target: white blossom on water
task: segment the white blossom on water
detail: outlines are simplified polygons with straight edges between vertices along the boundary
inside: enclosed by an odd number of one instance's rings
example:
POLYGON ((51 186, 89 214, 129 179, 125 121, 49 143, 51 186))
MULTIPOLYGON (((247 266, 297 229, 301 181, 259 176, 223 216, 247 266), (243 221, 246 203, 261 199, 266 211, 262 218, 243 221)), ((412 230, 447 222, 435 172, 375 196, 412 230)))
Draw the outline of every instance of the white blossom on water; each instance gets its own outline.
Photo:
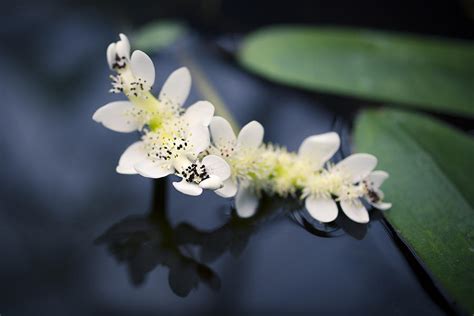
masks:
POLYGON ((340 209, 352 220, 359 223, 368 223, 369 215, 363 201, 378 209, 385 210, 391 207, 390 203, 384 202, 384 195, 380 188, 389 175, 385 171, 375 170, 377 158, 369 154, 356 153, 335 164, 329 161, 339 149, 340 137, 333 132, 310 136, 303 141, 297 152, 292 152, 278 145, 263 143, 264 128, 258 121, 252 121, 244 126, 237 135, 225 119, 214 115, 214 106, 208 101, 199 101, 186 108, 184 105, 191 89, 191 76, 187 68, 182 67, 170 74, 157 98, 151 92, 155 79, 155 69, 151 58, 143 52, 138 50, 131 52, 129 40, 125 35, 119 34, 120 40, 109 45, 106 53, 109 67, 114 73, 111 77, 111 93, 124 93, 128 100, 111 102, 99 108, 92 117, 95 121, 114 131, 125 133, 138 131, 141 135, 139 140, 128 147, 119 159, 116 171, 122 174, 139 174, 150 179, 174 175, 182 179, 172 184, 178 191, 193 196, 200 195, 204 189, 214 190, 218 195, 227 198, 235 197, 236 211, 242 217, 252 217, 257 211, 260 197, 264 194, 301 200, 312 217, 321 222, 330 222, 336 219, 340 209))

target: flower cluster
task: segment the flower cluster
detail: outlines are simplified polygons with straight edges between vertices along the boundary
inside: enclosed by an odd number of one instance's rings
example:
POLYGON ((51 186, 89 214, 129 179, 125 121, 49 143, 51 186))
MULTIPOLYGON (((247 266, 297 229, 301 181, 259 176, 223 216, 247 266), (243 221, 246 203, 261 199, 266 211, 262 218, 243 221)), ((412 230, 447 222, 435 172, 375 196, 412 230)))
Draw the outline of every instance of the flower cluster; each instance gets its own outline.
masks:
POLYGON ((318 221, 331 222, 337 217, 339 204, 346 215, 355 222, 366 223, 370 220, 362 199, 377 208, 384 210, 390 208, 392 204, 383 202, 383 193, 379 188, 388 175, 385 171, 374 171, 377 163, 377 158, 369 154, 354 154, 334 165, 329 161, 339 148, 341 142, 337 133, 332 132, 308 137, 302 143, 297 153, 291 152, 282 147, 263 143, 264 129, 260 123, 253 121, 244 126, 236 136, 231 126, 224 118, 214 115, 214 106, 208 101, 198 101, 187 108, 183 107, 190 91, 191 77, 187 68, 181 68, 173 72, 165 82, 157 99, 151 92, 155 77, 155 69, 152 61, 144 52, 136 50, 130 55, 130 45, 126 36, 120 33, 120 40, 109 45, 107 52, 109 67, 113 71, 111 92, 125 94, 129 100, 108 103, 94 112, 93 119, 112 130, 122 133, 140 131, 141 139, 129 146, 121 156, 116 171, 122 174, 139 174, 145 177, 158 178, 173 174, 181 178, 181 182, 173 182, 173 186, 180 192, 190 195, 200 195, 204 189, 214 190, 216 194, 228 198, 235 197, 236 210, 241 217, 249 217, 255 214, 261 193, 302 199, 309 213, 318 221))

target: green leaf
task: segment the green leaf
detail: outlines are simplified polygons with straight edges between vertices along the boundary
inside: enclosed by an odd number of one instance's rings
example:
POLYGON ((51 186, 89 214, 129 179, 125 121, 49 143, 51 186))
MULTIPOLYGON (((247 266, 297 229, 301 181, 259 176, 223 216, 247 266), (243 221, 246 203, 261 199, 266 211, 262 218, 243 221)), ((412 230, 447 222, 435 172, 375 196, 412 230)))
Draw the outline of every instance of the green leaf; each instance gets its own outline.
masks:
POLYGON ((134 33, 133 40, 133 46, 137 49, 152 53, 156 52, 168 46, 186 33, 186 27, 182 24, 176 21, 157 21, 146 25, 134 33))
POLYGON ((385 213, 388 220, 409 244, 454 298, 467 309, 474 313, 474 194, 473 177, 474 139, 428 116, 392 110, 367 110, 357 118, 355 132, 355 142, 357 151, 374 153, 379 159, 379 168, 388 171, 391 176, 384 184, 382 188, 386 194, 386 200, 393 203, 393 208, 385 213))
POLYGON ((474 118, 474 43, 434 38, 352 29, 289 26, 267 28, 252 34, 245 39, 239 54, 239 59, 243 65, 252 71, 269 79, 295 87, 318 91, 335 93, 380 101, 394 102, 438 112, 467 115, 474 118))

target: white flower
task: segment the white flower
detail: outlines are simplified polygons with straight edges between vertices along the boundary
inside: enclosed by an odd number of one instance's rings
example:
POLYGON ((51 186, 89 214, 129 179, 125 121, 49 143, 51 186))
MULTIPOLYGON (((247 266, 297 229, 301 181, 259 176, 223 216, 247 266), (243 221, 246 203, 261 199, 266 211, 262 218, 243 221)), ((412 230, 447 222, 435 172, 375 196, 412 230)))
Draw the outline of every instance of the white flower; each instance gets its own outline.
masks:
POLYGON ((215 192, 222 197, 232 197, 236 195, 236 210, 240 217, 250 217, 255 213, 259 199, 254 186, 253 186, 249 175, 259 173, 256 169, 258 162, 258 150, 262 143, 264 134, 264 130, 262 125, 256 121, 249 122, 242 128, 237 137, 228 122, 222 117, 216 116, 211 121, 210 126, 210 130, 213 146, 209 148, 209 152, 219 155, 229 163, 232 169, 232 176, 225 182, 223 187, 215 192))
MULTIPOLYGON (((321 222, 330 222, 336 219, 338 212, 338 207, 333 197, 336 196, 344 213, 352 220, 359 223, 367 223, 369 219, 368 212, 359 199, 364 198, 377 208, 384 209, 388 208, 392 205, 388 203, 382 203, 383 195, 379 188, 383 181, 387 178, 388 174, 382 171, 372 171, 377 163, 376 157, 368 154, 354 154, 334 165, 308 176, 303 186, 303 195, 306 199, 305 204, 306 208, 312 217, 321 222)), ((299 150, 299 156, 304 156, 311 160, 312 166, 315 170, 321 169, 326 161, 338 150, 341 141, 336 133, 327 133, 325 134, 308 137, 302 144, 299 150)))
POLYGON ((103 106, 94 113, 93 119, 97 122, 114 131, 126 133, 141 130, 148 124, 152 129, 170 116, 176 116, 189 94, 191 85, 191 77, 187 68, 181 68, 173 72, 168 78, 162 88, 158 100, 149 92, 155 80, 155 70, 152 60, 144 52, 137 50, 130 56, 130 46, 126 35, 120 34, 121 41, 110 44, 107 50, 107 58, 110 68, 118 73, 115 77, 111 75, 113 88, 110 90, 115 93, 122 92, 128 97, 130 101, 114 101, 103 106))
POLYGON ((159 178, 181 170, 197 159, 198 154, 207 148, 210 142, 208 127, 214 111, 212 104, 206 101, 201 101, 191 105, 183 115, 164 121, 162 126, 155 131, 146 131, 142 138, 142 140, 133 144, 124 152, 119 161, 117 168, 117 172, 127 174, 134 174, 138 173, 146 177, 155 178, 159 178))
POLYGON ((230 168, 222 158, 212 155, 205 156, 201 162, 197 160, 198 155, 210 145, 208 126, 214 112, 214 107, 208 101, 200 101, 189 107, 183 115, 164 122, 160 129, 146 132, 140 141, 133 144, 123 153, 116 168, 117 172, 125 174, 134 174, 138 173, 143 176, 151 178, 160 178, 175 173, 184 180, 173 183, 174 187, 181 192, 191 195, 200 195, 203 189, 210 189, 215 190, 221 188, 230 175, 230 168))
MULTIPOLYGON (((337 195, 341 207, 344 213, 352 220, 359 223, 367 223, 369 220, 368 212, 361 202, 359 198, 365 194, 365 188, 360 182, 366 178, 375 167, 377 163, 376 157, 368 154, 354 154, 341 161, 322 175, 325 187, 330 189, 330 194, 337 195)), ((337 218, 338 208, 333 198, 329 195, 310 195, 306 200, 306 207, 312 216, 316 219, 322 222, 330 222, 337 218)))
POLYGON ((215 109, 209 102, 201 101, 194 104, 185 111, 182 106, 189 94, 191 85, 191 79, 188 69, 183 67, 173 72, 166 81, 157 99, 149 92, 155 79, 155 70, 151 59, 142 51, 134 51, 130 58, 130 45, 125 35, 120 34, 120 41, 110 44, 107 50, 107 58, 110 68, 118 73, 112 77, 113 92, 122 92, 128 97, 129 101, 112 102, 98 109, 92 119, 115 131, 122 132, 143 131, 142 140, 131 145, 123 154, 116 169, 120 174, 139 174, 146 177, 159 178, 174 173, 184 179, 180 182, 172 184, 181 192, 192 195, 198 195, 205 189, 219 189, 223 187, 223 182, 230 177, 230 168, 222 158, 210 155, 198 161, 199 154, 209 147, 210 139, 208 127, 215 109))

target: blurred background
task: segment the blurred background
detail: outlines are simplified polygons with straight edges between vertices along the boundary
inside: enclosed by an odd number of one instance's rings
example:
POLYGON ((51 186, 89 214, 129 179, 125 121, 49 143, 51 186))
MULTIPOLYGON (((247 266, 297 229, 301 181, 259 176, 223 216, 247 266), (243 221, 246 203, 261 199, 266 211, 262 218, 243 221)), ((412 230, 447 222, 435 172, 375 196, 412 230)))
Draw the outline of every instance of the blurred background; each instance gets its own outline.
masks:
MULTIPOLYGON (((343 147, 336 160, 353 151, 354 118, 362 107, 376 108, 389 99, 286 84, 281 78, 274 80, 238 58, 245 37, 262 28, 277 25, 337 26, 403 33, 465 43, 473 39, 474 2, 467 0, 441 1, 345 1, 248 1, 203 0, 135 1, 83 1, 79 3, 60 1, 19 1, 3 3, 0 15, 0 86, 2 114, 0 118, 0 177, 0 312, 1 316, 38 314, 77 315, 236 314, 356 314, 442 314, 459 312, 458 301, 432 280, 393 235, 393 227, 374 213, 372 223, 362 226, 347 224, 344 218, 338 218, 339 230, 334 234, 318 234, 303 222, 273 213, 250 223, 232 222, 231 203, 209 193, 198 199, 168 189, 167 219, 155 219, 161 224, 154 226, 146 217, 152 198, 152 181, 141 177, 117 175, 114 170, 120 154, 138 136, 113 133, 92 121, 92 114, 100 106, 123 97, 107 93, 110 86, 105 50, 109 43, 118 39, 118 33, 126 33, 134 43, 151 54, 157 70, 156 92, 169 74, 179 66, 189 66, 195 83, 187 105, 203 98, 226 105, 240 126, 255 118, 266 127, 265 140, 281 144, 294 151, 306 136, 336 130, 343 137, 343 147), (150 40, 150 23, 171 22, 172 32, 159 41, 150 40), (130 261, 136 245, 151 241, 153 246, 142 261, 130 261), (95 245, 94 240, 124 218, 129 219, 102 240, 103 245, 95 245), (173 231, 179 226, 192 245, 183 248, 173 231), (166 259, 153 257, 165 247, 166 259)), ((421 111, 464 133, 472 153, 472 97, 469 104, 458 101, 460 112, 422 107, 421 111)), ((473 85, 472 60, 463 64, 466 95, 469 101, 473 85)), ((472 210, 469 187, 465 204, 472 210)), ((463 289, 467 295, 473 294, 471 286, 463 289)), ((455 183, 463 182, 456 172, 455 183)), ((470 231, 471 216, 465 222, 470 231)), ((434 148, 445 146, 434 142, 434 148)))

